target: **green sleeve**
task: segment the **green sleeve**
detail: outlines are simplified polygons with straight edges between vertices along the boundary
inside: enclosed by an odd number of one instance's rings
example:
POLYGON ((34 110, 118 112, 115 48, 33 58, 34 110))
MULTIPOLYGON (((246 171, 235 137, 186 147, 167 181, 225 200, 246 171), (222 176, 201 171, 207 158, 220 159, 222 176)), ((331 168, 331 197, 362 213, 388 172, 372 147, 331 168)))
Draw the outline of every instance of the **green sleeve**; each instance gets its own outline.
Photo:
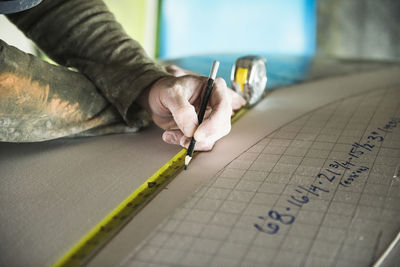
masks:
POLYGON ((169 75, 164 69, 148 57, 141 46, 127 35, 101 0, 44 0, 41 4, 24 12, 8 15, 8 18, 42 49, 47 55, 61 65, 75 68, 80 72, 87 76, 102 93, 118 110, 129 125, 133 124, 137 107, 135 101, 141 91, 149 87, 158 79, 169 75))

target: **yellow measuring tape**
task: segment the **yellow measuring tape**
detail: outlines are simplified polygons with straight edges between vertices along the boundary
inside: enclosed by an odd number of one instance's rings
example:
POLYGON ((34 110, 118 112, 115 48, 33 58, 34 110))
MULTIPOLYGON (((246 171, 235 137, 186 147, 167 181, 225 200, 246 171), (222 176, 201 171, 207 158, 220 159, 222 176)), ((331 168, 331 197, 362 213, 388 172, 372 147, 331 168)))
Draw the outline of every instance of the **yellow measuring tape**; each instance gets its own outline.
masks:
MULTIPOLYGON (((83 265, 89 261, 123 226, 127 224, 130 219, 153 197, 181 171, 184 165, 184 160, 187 149, 183 149, 178 153, 155 173, 144 183, 121 203, 110 213, 102 220, 62 257, 53 266, 79 266, 83 265)), ((242 108, 231 119, 232 123, 238 120, 248 109, 242 108)), ((194 158, 197 154, 196 152, 193 156, 194 158)))
POLYGON ((246 68, 242 68, 238 67, 236 72, 235 79, 237 83, 238 83, 240 87, 240 91, 243 92, 244 88, 244 84, 246 83, 248 74, 248 69, 246 68))

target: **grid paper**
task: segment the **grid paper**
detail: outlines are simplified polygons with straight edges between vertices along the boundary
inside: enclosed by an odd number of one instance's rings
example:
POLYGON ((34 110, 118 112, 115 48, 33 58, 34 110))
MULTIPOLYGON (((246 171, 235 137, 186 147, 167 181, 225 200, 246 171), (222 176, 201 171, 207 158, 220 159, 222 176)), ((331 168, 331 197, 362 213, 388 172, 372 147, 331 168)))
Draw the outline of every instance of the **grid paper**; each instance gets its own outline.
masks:
POLYGON ((369 266, 380 256, 400 229, 400 180, 392 179, 396 167, 400 162, 400 91, 397 86, 369 92, 330 104, 306 114, 272 133, 246 151, 204 184, 153 231, 145 241, 122 263, 126 266, 322 266, 369 266))

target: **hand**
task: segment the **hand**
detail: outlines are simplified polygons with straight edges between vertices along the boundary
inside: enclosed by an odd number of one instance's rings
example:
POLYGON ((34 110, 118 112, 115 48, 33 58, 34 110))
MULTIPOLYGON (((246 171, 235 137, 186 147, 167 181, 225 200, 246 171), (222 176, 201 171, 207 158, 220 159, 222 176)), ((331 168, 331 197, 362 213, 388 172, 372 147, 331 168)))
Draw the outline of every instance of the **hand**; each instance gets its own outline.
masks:
POLYGON ((239 109, 245 104, 245 100, 235 92, 227 88, 225 81, 219 77, 215 79, 214 86, 203 121, 199 127, 198 122, 197 115, 208 78, 191 73, 176 66, 167 66, 166 70, 176 77, 165 77, 155 82, 149 90, 143 92, 139 98, 139 103, 147 109, 156 125, 165 130, 162 137, 165 142, 172 144, 177 144, 187 148, 190 142, 191 137, 194 136, 196 143, 195 150, 211 150, 217 140, 229 133, 231 128, 230 119, 233 111, 239 109))

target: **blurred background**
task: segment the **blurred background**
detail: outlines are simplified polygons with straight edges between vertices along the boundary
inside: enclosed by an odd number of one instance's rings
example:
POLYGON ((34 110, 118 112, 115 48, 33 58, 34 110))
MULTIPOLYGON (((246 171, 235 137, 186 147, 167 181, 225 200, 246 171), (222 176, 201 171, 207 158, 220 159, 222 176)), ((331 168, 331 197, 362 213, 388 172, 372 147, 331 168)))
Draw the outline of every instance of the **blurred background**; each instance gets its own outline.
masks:
MULTIPOLYGON (((207 0, 105 0, 107 5, 130 36, 140 42, 150 56, 154 58, 167 59, 200 55, 265 53, 279 55, 303 55, 307 56, 320 55, 329 57, 355 59, 399 61, 400 57, 400 1, 396 0, 278 0, 221 0, 217 1, 207 0)), ((0 20, 0 38, 22 50, 38 55, 38 49, 1 15, 0 20)))

